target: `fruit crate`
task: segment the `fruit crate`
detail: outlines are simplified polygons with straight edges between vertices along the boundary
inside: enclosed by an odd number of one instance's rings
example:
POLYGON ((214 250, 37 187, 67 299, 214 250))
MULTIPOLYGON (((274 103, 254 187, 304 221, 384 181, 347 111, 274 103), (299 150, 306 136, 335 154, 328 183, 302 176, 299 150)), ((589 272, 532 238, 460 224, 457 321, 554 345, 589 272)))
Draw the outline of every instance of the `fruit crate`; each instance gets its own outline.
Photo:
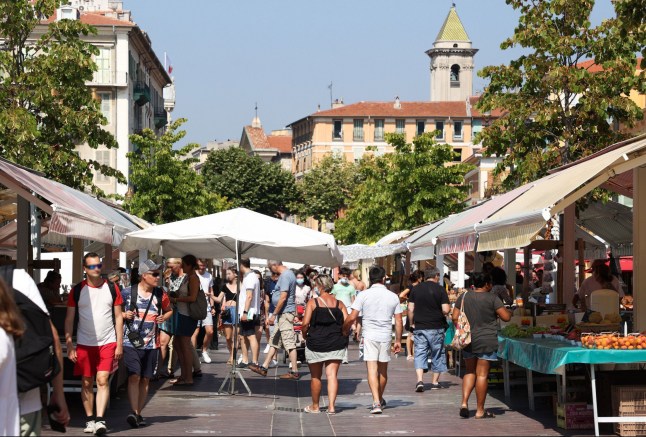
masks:
MULTIPOLYGON (((646 386, 626 386, 616 385, 612 387, 612 397, 613 411, 616 415, 621 417, 630 416, 646 416, 646 386)), ((615 431, 621 436, 641 436, 646 435, 646 423, 620 423, 615 425, 615 431)))

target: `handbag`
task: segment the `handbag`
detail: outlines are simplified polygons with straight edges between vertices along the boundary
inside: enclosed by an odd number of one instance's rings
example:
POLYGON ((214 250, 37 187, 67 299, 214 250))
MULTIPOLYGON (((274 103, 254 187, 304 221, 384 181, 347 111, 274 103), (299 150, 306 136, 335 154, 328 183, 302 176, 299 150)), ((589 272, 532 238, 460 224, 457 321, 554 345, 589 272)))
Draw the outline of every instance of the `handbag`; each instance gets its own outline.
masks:
POLYGON ((464 303, 466 299, 467 292, 465 292, 463 296, 460 308, 460 312, 455 327, 455 332, 452 344, 452 348, 456 350, 461 350, 470 345, 471 341, 471 334, 470 325, 467 317, 464 311, 464 303))

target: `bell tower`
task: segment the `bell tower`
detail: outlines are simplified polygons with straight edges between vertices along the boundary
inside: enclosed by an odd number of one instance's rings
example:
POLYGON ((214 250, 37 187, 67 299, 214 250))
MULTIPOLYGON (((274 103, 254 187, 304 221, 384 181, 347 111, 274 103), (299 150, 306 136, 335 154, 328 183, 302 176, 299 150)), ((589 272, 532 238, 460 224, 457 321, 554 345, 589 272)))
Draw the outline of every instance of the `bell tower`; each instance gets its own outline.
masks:
POLYGON ((425 52, 430 57, 430 101, 464 101, 473 94, 473 74, 474 66, 473 59, 478 50, 472 47, 472 43, 465 30, 453 4, 437 36, 432 48, 425 52))

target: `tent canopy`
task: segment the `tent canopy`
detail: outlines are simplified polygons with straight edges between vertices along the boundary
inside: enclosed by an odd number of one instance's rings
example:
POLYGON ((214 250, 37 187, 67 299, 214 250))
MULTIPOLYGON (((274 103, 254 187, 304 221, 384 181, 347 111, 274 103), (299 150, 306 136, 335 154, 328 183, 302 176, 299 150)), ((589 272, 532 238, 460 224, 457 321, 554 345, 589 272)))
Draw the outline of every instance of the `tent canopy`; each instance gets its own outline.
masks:
POLYGON ((212 258, 236 258, 236 241, 239 245, 239 254, 243 256, 277 260, 331 267, 342 265, 343 257, 337 246, 333 236, 242 208, 236 209, 152 227, 126 235, 120 246, 122 251, 144 249, 167 256, 181 256, 189 253, 199 257, 212 258))
POLYGON ((339 249, 343 255, 344 262, 350 262, 383 257, 408 251, 407 245, 403 243, 396 244, 380 244, 370 245, 356 244, 343 246, 339 246, 339 249))
POLYGON ((119 244, 126 233, 141 229, 138 225, 109 205, 90 195, 57 182, 48 179, 30 170, 0 158, 0 183, 51 216, 49 231, 63 235, 108 243, 115 246, 119 244))

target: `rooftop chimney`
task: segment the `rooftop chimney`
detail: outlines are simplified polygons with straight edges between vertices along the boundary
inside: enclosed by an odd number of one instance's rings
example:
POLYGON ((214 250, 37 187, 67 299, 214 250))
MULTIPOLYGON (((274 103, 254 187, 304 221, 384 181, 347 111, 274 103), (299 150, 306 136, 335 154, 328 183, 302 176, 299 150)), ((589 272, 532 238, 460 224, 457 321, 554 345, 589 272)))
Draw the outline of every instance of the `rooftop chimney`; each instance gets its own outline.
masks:
POLYGON ((339 108, 344 106, 343 98, 339 98, 341 99, 335 99, 333 103, 332 104, 332 109, 334 109, 339 108))

